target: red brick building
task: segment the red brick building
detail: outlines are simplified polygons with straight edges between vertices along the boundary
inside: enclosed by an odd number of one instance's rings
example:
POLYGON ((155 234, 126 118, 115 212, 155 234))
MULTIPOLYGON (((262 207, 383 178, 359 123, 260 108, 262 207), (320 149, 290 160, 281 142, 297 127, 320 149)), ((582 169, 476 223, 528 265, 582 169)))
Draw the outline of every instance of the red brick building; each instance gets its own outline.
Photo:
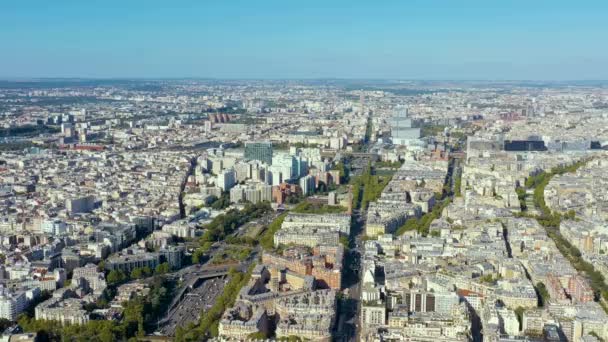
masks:
POLYGON ((332 184, 340 185, 340 174, 339 170, 332 170, 325 172, 321 171, 317 169, 310 169, 309 174, 315 178, 315 187, 318 188, 321 182, 328 186, 332 184))
POLYGON ((285 183, 281 183, 281 184, 277 186, 273 186, 272 191, 272 197, 274 201, 278 204, 283 204, 289 195, 301 193, 301 189, 298 185, 285 183))
POLYGON ((568 292, 573 300, 577 302, 589 302, 594 300, 594 296, 593 291, 588 280, 579 275, 570 278, 568 286, 568 292))
POLYGON ((554 299, 558 301, 563 301, 567 300, 566 292, 561 284, 560 279, 553 275, 554 274, 549 274, 546 279, 545 285, 551 299, 554 299))
POLYGON ((340 253, 332 257, 328 255, 310 255, 288 256, 284 256, 272 253, 265 252, 262 256, 262 263, 268 265, 279 267, 284 267, 293 272, 303 275, 312 275, 315 279, 317 286, 325 288, 341 289, 341 262, 336 262, 335 257, 343 254, 340 253))

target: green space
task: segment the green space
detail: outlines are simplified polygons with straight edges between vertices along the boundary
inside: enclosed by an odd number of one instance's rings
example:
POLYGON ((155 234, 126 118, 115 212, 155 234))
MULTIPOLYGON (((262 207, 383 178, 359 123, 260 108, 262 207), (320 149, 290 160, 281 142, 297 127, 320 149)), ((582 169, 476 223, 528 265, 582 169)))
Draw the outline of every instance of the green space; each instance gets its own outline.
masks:
POLYGON ((353 209, 359 209, 361 205, 362 195, 362 186, 358 181, 354 181, 351 186, 352 190, 352 205, 351 205, 353 209))
POLYGON ((444 125, 423 125, 421 128, 421 136, 424 137, 430 137, 435 136, 439 134, 443 134, 444 130, 446 126, 444 125))
POLYGON ((392 177, 392 174, 383 175, 373 174, 371 163, 369 163, 363 173, 359 176, 351 178, 350 183, 352 185, 353 195, 353 209, 361 209, 365 210, 370 202, 377 200, 380 196, 383 190, 392 177))
POLYGON ((250 226, 245 234, 245 238, 248 238, 256 241, 257 244, 257 238, 260 234, 265 229, 264 225, 260 224, 252 224, 254 225, 250 225, 250 226))
POLYGON ((403 164, 403 161, 397 161, 393 162, 385 161, 377 161, 374 166, 377 168, 392 168, 396 169, 400 168, 403 164))
POLYGON ((337 205, 330 205, 318 203, 312 203, 307 201, 303 201, 295 207, 292 211, 296 213, 319 214, 346 213, 347 209, 345 207, 337 205))
POLYGON ((345 249, 346 250, 348 249, 350 244, 349 237, 342 235, 341 235, 339 239, 339 241, 343 246, 345 249))
POLYGON ((539 299, 539 306, 542 307, 547 303, 550 298, 550 296, 548 290, 547 290, 545 285, 541 282, 537 282, 535 286, 535 291, 536 289, 539 299))
POLYGON ((457 197, 462 197, 461 189, 462 185, 462 176, 460 172, 458 172, 454 180, 454 196, 457 197))
POLYGON ((230 210, 224 214, 219 215, 212 220, 212 222, 202 226, 205 231, 199 240, 199 246, 194 252, 192 258, 192 263, 199 263, 202 257, 211 247, 214 242, 224 240, 238 228, 249 221, 261 217, 272 210, 269 202, 262 202, 255 204, 247 203, 242 211, 234 209, 230 210))
POLYGON ((229 245, 220 253, 216 253, 211 260, 210 259, 211 264, 221 264, 233 262, 240 262, 246 260, 250 256, 253 249, 251 247, 239 245, 229 245))
POLYGON ((527 209, 526 201, 527 195, 526 191, 525 189, 521 187, 517 187, 516 190, 517 195, 520 203, 520 207, 521 211, 526 211, 527 209))
POLYGON ((499 273, 495 278, 492 274, 489 274, 479 277, 479 282, 484 283, 490 284, 494 284, 499 280, 502 278, 499 273))
MULTIPOLYGON (((120 270, 112 270, 108 272, 106 278, 108 285, 116 286, 121 284, 130 280, 134 280, 141 279, 149 277, 153 275, 160 275, 168 273, 170 269, 169 263, 165 262, 160 264, 154 269, 147 267, 135 268, 128 274, 120 270)), ((103 260, 100 264, 100 268, 103 267, 103 260)))
POLYGON ((209 207, 215 210, 221 210, 229 207, 231 203, 230 202, 230 196, 229 192, 222 193, 218 199, 216 196, 211 196, 211 197, 208 201, 210 202, 209 207))
POLYGON ((16 137, 33 136, 37 136, 41 134, 52 134, 60 132, 59 128, 53 126, 41 125, 23 125, 25 126, 20 126, 5 128, 0 128, 0 137, 16 137))
POLYGON ((274 221, 269 224, 265 231, 261 235, 259 240, 260 244, 264 250, 272 250, 274 246, 274 234, 280 229, 282 224, 284 220, 288 213, 283 213, 277 217, 274 221))
POLYGON ((367 209, 369 203, 378 199, 391 178, 390 176, 384 176, 374 175, 369 178, 364 180, 363 187, 363 197, 361 203, 361 208, 367 209))
MULTIPOLYGON (((423 236, 429 235, 429 229, 432 221, 439 218, 444 209, 451 202, 451 198, 447 198, 434 205, 431 211, 423 215, 419 218, 411 218, 406 221, 402 226, 398 228, 395 234, 398 235, 402 235, 407 232, 416 230, 420 234, 423 236)), ((436 236, 436 234, 432 234, 432 236, 436 236)))
POLYGON ((14 142, 0 143, 0 152, 11 151, 21 151, 28 148, 37 147, 44 148, 48 148, 51 146, 49 145, 43 146, 35 144, 29 141, 21 141, 19 142, 14 142))

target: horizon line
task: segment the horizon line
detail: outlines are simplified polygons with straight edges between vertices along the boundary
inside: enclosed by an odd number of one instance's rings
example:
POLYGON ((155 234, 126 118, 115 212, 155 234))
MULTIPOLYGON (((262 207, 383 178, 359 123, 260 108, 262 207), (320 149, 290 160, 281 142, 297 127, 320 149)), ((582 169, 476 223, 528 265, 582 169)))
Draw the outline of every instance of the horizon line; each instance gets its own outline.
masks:
POLYGON ((245 77, 241 78, 233 77, 217 77, 189 76, 181 77, 177 76, 165 77, 138 77, 120 76, 98 77, 74 76, 44 77, 30 76, 24 77, 4 76, 0 76, 0 81, 18 82, 31 81, 62 80, 85 80, 89 81, 134 80, 151 81, 174 80, 212 80, 221 81, 225 80, 232 81, 321 81, 325 80, 330 81, 385 81, 408 82, 547 82, 551 83, 568 82, 608 82, 608 79, 523 79, 489 78, 485 79, 475 78, 407 78, 357 77, 260 77, 256 78, 252 77, 245 77))

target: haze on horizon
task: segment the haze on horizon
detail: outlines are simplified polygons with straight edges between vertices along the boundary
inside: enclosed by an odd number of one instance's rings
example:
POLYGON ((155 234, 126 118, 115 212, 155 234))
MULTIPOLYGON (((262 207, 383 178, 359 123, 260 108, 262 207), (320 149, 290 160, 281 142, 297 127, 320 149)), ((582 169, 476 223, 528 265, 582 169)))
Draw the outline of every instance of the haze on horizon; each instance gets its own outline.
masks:
POLYGON ((277 1, 178 1, 125 1, 109 0, 100 4, 83 1, 55 1, 50 7, 46 1, 6 1, 0 4, 0 37, 3 47, 0 57, 0 78, 74 77, 93 78, 161 78, 198 77, 221 78, 349 78, 505 80, 608 80, 608 47, 603 42, 608 33, 608 26, 605 22, 608 5, 605 1, 512 1, 492 2, 475 0, 455 2, 446 0, 369 2, 349 1, 311 1, 304 3, 277 1))

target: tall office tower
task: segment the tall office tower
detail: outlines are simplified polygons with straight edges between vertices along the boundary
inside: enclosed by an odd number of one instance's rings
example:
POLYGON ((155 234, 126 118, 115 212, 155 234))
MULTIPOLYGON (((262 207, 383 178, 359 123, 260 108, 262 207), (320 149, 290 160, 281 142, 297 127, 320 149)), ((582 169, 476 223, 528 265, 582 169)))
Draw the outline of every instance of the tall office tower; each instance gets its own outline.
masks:
POLYGON ((413 141, 419 139, 421 136, 420 128, 416 128, 412 127, 412 122, 408 115, 407 107, 406 109, 398 111, 396 115, 390 120, 391 133, 393 144, 400 145, 409 145, 413 141))
POLYGON ((294 159, 295 164, 295 168, 294 173, 296 178, 302 177, 308 173, 308 159, 301 156, 295 156, 294 159))
POLYGON ((272 143, 268 141, 269 142, 246 142, 245 147, 244 158, 247 160, 258 160, 263 162, 268 165, 272 165, 272 156, 273 154, 272 143))
POLYGON ((315 189, 315 179, 312 175, 308 175, 303 177, 299 180, 299 184, 302 191, 303 195, 307 195, 313 193, 315 189))

